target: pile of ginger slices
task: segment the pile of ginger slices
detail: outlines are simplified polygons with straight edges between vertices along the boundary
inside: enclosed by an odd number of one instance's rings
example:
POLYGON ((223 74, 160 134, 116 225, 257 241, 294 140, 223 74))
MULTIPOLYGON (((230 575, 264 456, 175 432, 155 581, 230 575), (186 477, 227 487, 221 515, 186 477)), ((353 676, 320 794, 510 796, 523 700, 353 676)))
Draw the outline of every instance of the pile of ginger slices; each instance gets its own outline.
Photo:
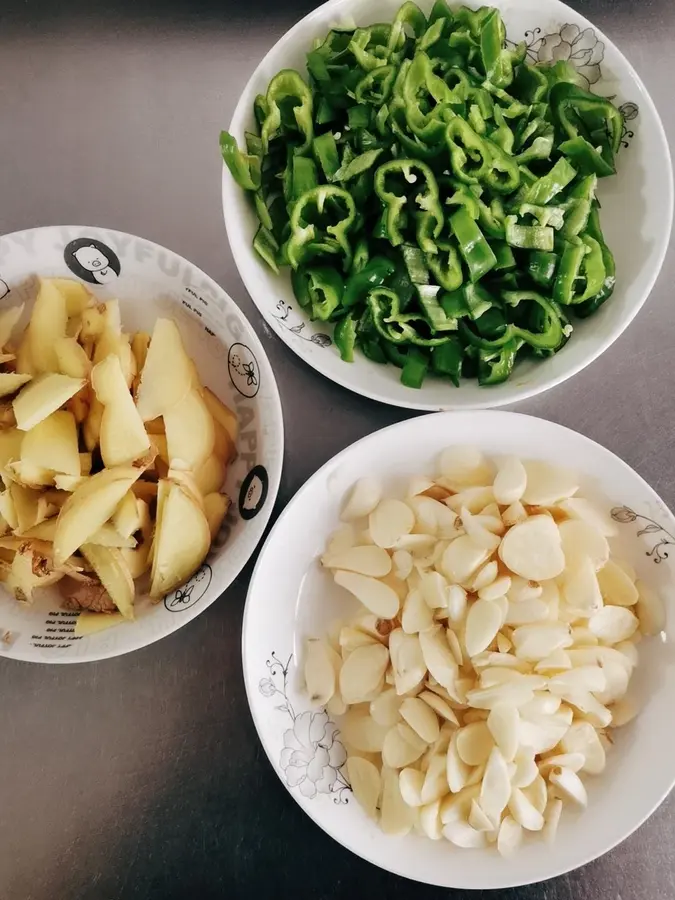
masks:
POLYGON ((237 417, 200 379, 173 319, 157 318, 152 334, 124 332, 117 299, 101 303, 81 284, 72 280, 39 278, 37 296, 26 328, 20 333, 24 304, 0 310, 0 580, 19 602, 30 603, 36 590, 58 583, 65 608, 117 615, 98 619, 133 619, 136 596, 147 592, 155 601, 184 582, 201 566, 231 504, 223 489, 229 465, 236 459, 237 417))

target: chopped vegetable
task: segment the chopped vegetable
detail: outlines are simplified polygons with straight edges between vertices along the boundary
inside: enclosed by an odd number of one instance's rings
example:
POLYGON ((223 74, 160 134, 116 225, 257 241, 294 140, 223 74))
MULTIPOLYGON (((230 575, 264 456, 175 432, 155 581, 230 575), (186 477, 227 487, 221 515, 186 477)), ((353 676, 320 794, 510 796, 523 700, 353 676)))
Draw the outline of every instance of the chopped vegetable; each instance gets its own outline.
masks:
POLYGON ((614 174, 623 125, 622 114, 612 101, 585 91, 572 64, 530 64, 523 45, 509 43, 498 8, 452 9, 438 0, 427 18, 413 1, 402 4, 393 22, 333 30, 307 54, 308 81, 296 70, 281 70, 253 106, 259 134, 247 133, 245 152, 227 132, 221 134, 221 154, 235 181, 250 194, 260 223, 252 246, 273 271, 290 265, 295 296, 311 318, 334 323, 336 348, 344 361, 352 361, 357 349, 374 362, 399 366, 404 385, 420 388, 428 372, 459 387, 461 377, 476 377, 482 386, 507 381, 521 357, 541 358, 563 349, 573 329, 562 308, 581 318, 591 316, 613 293, 617 267, 601 231, 596 193, 598 179, 614 174))

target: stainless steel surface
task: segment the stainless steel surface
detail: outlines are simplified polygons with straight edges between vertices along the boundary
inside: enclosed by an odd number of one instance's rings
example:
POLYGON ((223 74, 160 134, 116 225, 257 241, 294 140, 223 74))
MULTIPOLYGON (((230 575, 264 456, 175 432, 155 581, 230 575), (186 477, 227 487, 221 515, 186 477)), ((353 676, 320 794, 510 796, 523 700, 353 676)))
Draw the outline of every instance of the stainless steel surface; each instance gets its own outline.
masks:
MULTIPOLYGON (((0 660, 3 714, 0 723, 0 900, 92 900, 249 898, 442 897, 448 892, 410 884, 362 862, 321 833, 290 799, 264 757, 248 712, 240 665, 240 629, 250 564, 222 599, 178 633, 140 652, 97 664, 45 667, 0 660)), ((227 124, 240 91, 257 61, 278 37, 313 5, 312 0, 107 0, 0 0, 0 231, 7 232, 39 225, 69 223, 104 225, 148 237, 185 255, 222 284, 237 300, 262 337, 279 381, 287 432, 285 468, 278 510, 325 460, 356 439, 407 414, 348 394, 315 373, 265 330, 237 274, 226 242, 221 212, 218 130, 227 124)), ((560 422, 606 445, 639 471, 671 506, 675 506, 675 460, 673 455, 675 360, 675 257, 671 253, 647 305, 625 335, 599 361, 566 384, 517 409, 560 422)), ((608 856, 571 875, 543 885, 490 895, 502 900, 674 900, 675 797, 670 799, 636 834, 608 856)), ((675 143, 674 75, 675 7, 672 0, 574 0, 577 7, 618 43, 642 76, 663 117, 671 143, 675 143)))

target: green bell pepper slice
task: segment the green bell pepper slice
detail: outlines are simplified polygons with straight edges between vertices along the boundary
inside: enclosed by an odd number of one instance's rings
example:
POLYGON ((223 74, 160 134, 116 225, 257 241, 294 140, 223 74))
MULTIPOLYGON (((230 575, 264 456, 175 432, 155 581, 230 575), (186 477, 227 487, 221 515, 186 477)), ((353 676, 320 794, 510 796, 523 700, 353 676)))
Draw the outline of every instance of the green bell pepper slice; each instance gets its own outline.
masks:
POLYGON ((261 224, 258 229, 254 238, 253 243, 254 249, 259 255, 276 274, 279 270, 278 266, 279 244, 271 231, 261 224))
POLYGON ((308 290, 311 306, 311 313, 310 318, 313 320, 328 321, 340 305, 344 288, 344 282, 341 276, 334 268, 326 266, 316 266, 307 268, 306 273, 308 290))
POLYGON ((356 333, 358 317, 351 313, 338 321, 335 327, 333 335, 335 345, 339 352, 342 360, 346 362, 353 362, 356 342, 356 333))
POLYGON ((283 69, 270 82, 266 94, 267 114, 261 126, 261 135, 263 154, 267 154, 270 142, 279 135, 282 127, 299 132, 303 139, 302 143, 295 148, 296 152, 303 153, 310 147, 314 135, 313 116, 313 99, 311 91, 298 72, 292 69, 283 69))
POLYGON ((598 242, 601 248, 603 261, 605 268, 605 277, 601 288, 595 296, 574 306, 574 312, 577 317, 585 318, 591 315, 612 295, 615 285, 616 267, 614 257, 604 240, 600 225, 598 207, 593 207, 590 214, 587 229, 587 234, 598 242))
POLYGON ((492 155, 484 140, 473 130, 469 124, 457 115, 448 123, 445 133, 445 139, 449 152, 451 168, 455 177, 462 182, 469 184, 484 181, 492 165, 492 155))
POLYGON ((519 291, 502 291, 502 299, 506 305, 514 307, 524 300, 536 303, 542 308, 545 314, 545 329, 541 332, 533 332, 510 323, 504 328, 503 332, 499 337, 489 340, 476 334, 463 319, 459 323, 460 336, 479 350, 491 352, 498 351, 514 340, 521 340, 536 349, 547 350, 554 350, 558 348, 564 337, 562 323, 556 309, 551 302, 535 291, 519 291))
POLYGON ((512 374, 517 356, 518 344, 515 340, 511 340, 496 351, 478 350, 478 382, 482 387, 504 383, 512 374))
POLYGON ((366 74, 357 84, 355 92, 355 98, 358 104, 368 104, 379 107, 388 100, 392 92, 397 71, 395 67, 390 65, 386 65, 374 69, 366 74))
POLYGON ((559 259, 558 255, 554 252, 544 251, 531 251, 528 257, 527 270, 530 277, 537 285, 547 288, 551 287, 554 280, 559 259))
POLYGON ((554 231, 552 227, 535 225, 530 226, 517 224, 517 216, 511 215, 505 218, 505 239, 508 244, 519 249, 551 251, 554 249, 554 231))
POLYGON ((389 36, 388 47, 389 52, 397 50, 405 43, 406 35, 406 29, 407 27, 415 38, 421 38, 427 27, 427 21, 421 9, 414 3, 408 0, 399 9, 392 24, 389 36))
POLYGON ((302 156, 293 156, 292 161, 291 197, 292 201, 298 200, 302 195, 318 186, 318 178, 316 166, 314 162, 311 158, 302 156))
POLYGON ((491 140, 487 138, 486 143, 490 151, 491 162, 482 180, 493 192, 501 194, 511 194, 519 187, 521 180, 520 170, 516 161, 491 140))
POLYGON ((404 230, 411 215, 415 217, 418 244, 427 254, 438 252, 433 238, 438 236, 443 226, 444 218, 439 199, 438 187, 434 174, 428 165, 418 160, 406 159, 398 159, 382 164, 375 172, 374 188, 377 195, 383 204, 386 218, 386 235, 393 247, 404 243, 404 230), (397 178, 407 186, 412 187, 411 195, 396 192, 397 178), (413 203, 419 210, 410 209, 413 203))
POLYGON ((576 175, 578 171, 564 158, 560 158, 547 174, 539 178, 525 190, 522 202, 543 206, 549 204, 554 197, 566 188, 576 175))
POLYGON ((410 281, 414 284, 428 284, 430 280, 429 268, 425 254, 417 245, 405 244, 401 248, 401 253, 406 270, 410 281))
POLYGON ((614 163, 609 163, 606 159, 591 143, 581 136, 577 136, 560 144, 559 149, 574 165, 577 170, 584 174, 594 174, 600 177, 606 177, 616 173, 614 163))
POLYGON ((234 137, 226 131, 220 131, 220 146, 222 157, 230 172, 238 185, 245 190, 255 191, 260 188, 261 180, 261 160, 260 156, 244 153, 240 150, 234 137))
POLYGON ((367 305, 370 312, 375 330, 387 341, 397 345, 412 344, 417 346, 432 347, 443 343, 447 340, 447 336, 435 336, 431 331, 429 321, 418 314, 401 313, 398 295, 390 289, 382 287, 371 290, 367 298, 367 305))
POLYGON ((290 236, 287 243, 286 254, 291 267, 296 268, 313 252, 343 253, 347 268, 351 262, 351 248, 347 237, 356 220, 356 207, 353 199, 347 191, 339 187, 331 185, 321 185, 304 193, 294 204, 290 217, 290 236))
POLYGON ((382 286, 385 282, 395 271, 395 264, 384 256, 375 256, 370 259, 360 271, 351 273, 347 281, 342 298, 342 307, 349 308, 355 306, 365 299, 367 294, 374 288, 382 286))
POLYGON ((429 358, 424 352, 415 347, 411 347, 407 353, 405 362, 402 369, 400 379, 402 384, 407 387, 417 389, 421 388, 427 374, 429 363, 429 358))
POLYGON ((418 296, 419 304, 433 332, 439 332, 456 331, 458 327, 457 320, 453 318, 448 317, 439 301, 439 297, 442 296, 440 288, 436 285, 426 285, 422 284, 416 286, 418 296))
POLYGON ((362 271, 365 267, 369 260, 370 256, 369 246, 367 238, 364 235, 358 238, 354 247, 351 268, 351 274, 352 274, 362 271))
POLYGON ((312 146, 314 157, 321 169, 325 177, 329 182, 340 168, 339 156, 335 138, 333 132, 327 132, 314 138, 312 146))
POLYGON ((438 253, 427 258, 428 265, 438 284, 447 291, 454 291, 462 285, 464 278, 460 257, 453 241, 445 241, 438 244, 438 253))
MULTIPOLYGON (((619 109, 609 100, 591 93, 574 84, 567 82, 559 82, 550 87, 549 100, 554 122, 560 131, 567 139, 567 143, 573 142, 577 158, 581 156, 582 141, 588 145, 586 156, 588 160, 598 156, 613 173, 615 169, 614 158, 619 149, 623 127, 623 116, 619 109), (599 154, 595 147, 601 148, 599 154)), ((562 144, 560 152, 567 153, 562 144)), ((606 174, 592 169, 598 175, 606 174)))
POLYGON ((347 182, 371 169, 382 152, 382 148, 368 150, 355 157, 345 165, 344 163, 333 176, 332 181, 347 182))
POLYGON ((448 341, 443 344, 436 347, 431 350, 431 367, 434 372, 439 375, 449 377, 453 384, 459 388, 464 353, 462 345, 459 339, 455 337, 451 337, 448 341))
POLYGON ((497 261, 494 253, 476 222, 472 219, 465 208, 459 208, 450 218, 450 226, 459 246, 459 250, 469 271, 470 280, 474 283, 495 267, 497 261))
POLYGON ((553 299, 563 305, 574 305, 584 303, 597 295, 603 288, 607 273, 601 243, 589 235, 584 233, 578 243, 567 242, 564 249, 553 288, 553 299), (583 284, 583 288, 578 290, 576 284, 579 279, 583 284))

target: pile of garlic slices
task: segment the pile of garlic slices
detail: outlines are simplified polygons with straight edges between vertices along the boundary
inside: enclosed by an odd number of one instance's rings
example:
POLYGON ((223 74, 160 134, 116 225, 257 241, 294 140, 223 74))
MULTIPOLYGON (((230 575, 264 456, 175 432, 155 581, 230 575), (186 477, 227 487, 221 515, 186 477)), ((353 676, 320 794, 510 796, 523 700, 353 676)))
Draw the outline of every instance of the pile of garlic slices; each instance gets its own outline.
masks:
POLYGON ((585 777, 601 774, 611 741, 607 729, 625 724, 636 712, 626 696, 641 636, 659 632, 665 626, 660 598, 637 580, 630 565, 609 555, 612 520, 579 496, 575 475, 543 462, 504 458, 495 465, 473 448, 453 447, 442 453, 438 478, 414 477, 403 500, 384 497, 377 481, 366 477, 354 485, 343 512, 344 525, 330 539, 321 563, 362 605, 354 620, 336 625, 329 636, 307 641, 303 672, 311 702, 338 717, 352 791, 366 812, 389 834, 403 835, 414 829, 434 840, 444 837, 459 848, 495 846, 504 857, 515 851, 527 830, 553 840, 564 803, 586 806, 585 777))

